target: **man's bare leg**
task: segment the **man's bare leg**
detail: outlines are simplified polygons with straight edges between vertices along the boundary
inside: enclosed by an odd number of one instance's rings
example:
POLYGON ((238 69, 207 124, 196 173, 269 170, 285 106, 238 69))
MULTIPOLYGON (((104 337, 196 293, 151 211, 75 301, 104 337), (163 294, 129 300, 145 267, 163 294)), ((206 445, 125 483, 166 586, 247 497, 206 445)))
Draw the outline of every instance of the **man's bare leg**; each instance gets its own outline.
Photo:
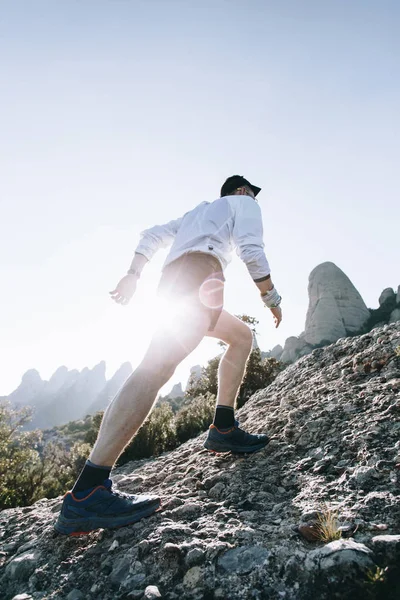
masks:
POLYGON ((234 408, 236 400, 243 378, 247 361, 252 348, 253 336, 249 327, 238 318, 223 310, 220 316, 213 332, 208 332, 206 336, 218 338, 228 344, 228 347, 220 362, 218 373, 218 386, 217 405, 224 406, 228 406, 234 408))
POLYGON ((175 331, 160 330, 154 336, 142 362, 126 382, 105 412, 97 439, 90 455, 89 460, 96 465, 105 465, 112 466, 143 422, 151 409, 159 390, 170 379, 178 365, 195 349, 206 334, 209 326, 209 316, 205 314, 192 315, 188 314, 179 318, 179 324, 175 331))
POLYGON ((253 338, 250 328, 238 319, 223 310, 214 332, 209 332, 207 335, 220 338, 229 345, 220 363, 218 376, 219 380, 219 385, 216 410, 213 424, 210 426, 208 436, 203 445, 208 451, 221 452, 249 453, 258 451, 265 447, 270 440, 266 434, 249 434, 235 424, 234 411, 236 398, 242 381, 248 357, 251 351, 253 338))

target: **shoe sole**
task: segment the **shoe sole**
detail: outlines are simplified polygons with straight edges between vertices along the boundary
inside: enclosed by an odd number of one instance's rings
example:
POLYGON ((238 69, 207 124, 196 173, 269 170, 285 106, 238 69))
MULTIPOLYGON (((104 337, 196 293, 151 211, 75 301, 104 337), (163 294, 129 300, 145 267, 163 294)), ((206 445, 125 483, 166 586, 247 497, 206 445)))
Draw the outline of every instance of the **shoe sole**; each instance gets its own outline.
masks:
POLYGON ((225 444, 214 441, 215 442, 211 442, 208 439, 204 442, 203 447, 212 452, 222 452, 245 453, 251 453, 256 452, 261 450, 268 444, 270 440, 268 439, 264 442, 257 445, 247 446, 238 446, 225 444))
POLYGON ((135 523, 146 517, 150 516, 160 509, 161 505, 161 502, 143 508, 134 514, 120 518, 100 517, 95 517, 87 519, 79 519, 75 520, 67 519, 60 514, 57 521, 54 525, 54 528, 56 532, 63 535, 74 536, 86 535, 97 529, 103 528, 114 529, 130 525, 135 523))

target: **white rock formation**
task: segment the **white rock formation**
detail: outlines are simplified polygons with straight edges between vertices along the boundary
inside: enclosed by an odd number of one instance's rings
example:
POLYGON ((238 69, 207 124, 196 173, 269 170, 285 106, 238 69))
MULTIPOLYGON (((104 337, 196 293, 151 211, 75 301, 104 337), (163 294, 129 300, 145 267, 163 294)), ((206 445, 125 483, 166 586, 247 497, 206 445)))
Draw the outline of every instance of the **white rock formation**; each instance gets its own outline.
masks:
POLYGON ((380 306, 390 300, 394 305, 396 301, 396 296, 394 290, 391 288, 385 288, 382 292, 379 298, 379 304, 380 306))
POLYGON ((332 262, 326 262, 317 266, 310 274, 308 287, 309 299, 309 307, 307 313, 304 339, 308 344, 315 345, 324 341, 333 342, 342 337, 359 332, 362 327, 370 317, 370 313, 361 296, 345 273, 332 262))
POLYGON ((285 344, 283 352, 280 358, 281 361, 291 363, 295 361, 302 356, 309 353, 312 349, 310 345, 303 338, 292 336, 287 338, 285 344))

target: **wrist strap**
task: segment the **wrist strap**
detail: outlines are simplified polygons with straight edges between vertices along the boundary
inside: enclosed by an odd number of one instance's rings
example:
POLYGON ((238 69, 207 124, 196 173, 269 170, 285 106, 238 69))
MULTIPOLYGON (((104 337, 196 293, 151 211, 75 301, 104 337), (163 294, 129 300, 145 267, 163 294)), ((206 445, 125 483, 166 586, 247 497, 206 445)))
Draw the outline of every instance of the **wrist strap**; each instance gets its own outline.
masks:
POLYGON ((134 275, 138 277, 139 279, 141 274, 138 270, 130 268, 127 273, 130 275, 134 275))
POLYGON ((265 294, 261 294, 261 298, 265 305, 269 308, 275 308, 279 306, 282 300, 282 298, 277 291, 275 287, 274 288, 265 294))

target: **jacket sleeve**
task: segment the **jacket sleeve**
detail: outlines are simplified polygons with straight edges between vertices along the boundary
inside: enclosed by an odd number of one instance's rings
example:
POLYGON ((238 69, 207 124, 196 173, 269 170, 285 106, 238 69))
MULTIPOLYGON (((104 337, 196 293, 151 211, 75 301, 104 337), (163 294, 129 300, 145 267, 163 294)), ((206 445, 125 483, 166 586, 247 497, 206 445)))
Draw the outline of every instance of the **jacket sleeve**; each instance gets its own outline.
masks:
POLYGON ((244 262, 253 280, 256 281, 267 279, 270 273, 270 267, 264 252, 262 215, 258 203, 246 196, 236 196, 237 202, 234 213, 234 222, 232 234, 237 254, 244 262))
POLYGON ((167 247, 172 244, 181 224, 183 217, 171 221, 163 225, 157 225, 141 232, 141 238, 139 244, 136 249, 135 252, 143 255, 150 261, 158 249, 167 247))

